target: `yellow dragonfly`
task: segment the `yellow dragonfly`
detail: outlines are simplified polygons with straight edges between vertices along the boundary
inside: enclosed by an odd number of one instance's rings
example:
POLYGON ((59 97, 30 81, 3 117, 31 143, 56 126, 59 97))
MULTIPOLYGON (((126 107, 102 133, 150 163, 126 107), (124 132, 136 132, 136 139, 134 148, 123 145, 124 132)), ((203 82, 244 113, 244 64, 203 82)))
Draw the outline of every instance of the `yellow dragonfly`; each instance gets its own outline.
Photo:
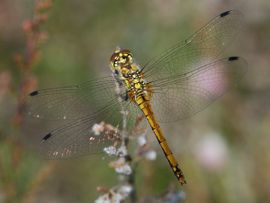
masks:
POLYGON ((133 126, 137 115, 141 113, 146 118, 166 157, 173 172, 181 184, 186 183, 183 173, 170 148, 159 124, 161 122, 170 122, 189 117, 202 110, 232 87, 237 84, 246 71, 246 61, 238 56, 220 57, 239 34, 243 23, 243 16, 239 11, 231 10, 222 13, 214 18, 208 23, 184 41, 179 43, 145 65, 141 66, 135 62, 131 50, 117 48, 110 58, 110 64, 112 76, 89 81, 81 84, 57 88, 43 89, 31 92, 29 96, 27 114, 35 124, 35 128, 46 130, 30 138, 36 142, 41 154, 50 159, 66 158, 101 152, 107 146, 120 146, 121 138, 118 134, 113 135, 107 132, 97 133, 94 129, 96 124, 103 122, 110 123, 114 126, 120 125, 121 121, 120 111, 124 108, 128 113, 128 126, 133 126))

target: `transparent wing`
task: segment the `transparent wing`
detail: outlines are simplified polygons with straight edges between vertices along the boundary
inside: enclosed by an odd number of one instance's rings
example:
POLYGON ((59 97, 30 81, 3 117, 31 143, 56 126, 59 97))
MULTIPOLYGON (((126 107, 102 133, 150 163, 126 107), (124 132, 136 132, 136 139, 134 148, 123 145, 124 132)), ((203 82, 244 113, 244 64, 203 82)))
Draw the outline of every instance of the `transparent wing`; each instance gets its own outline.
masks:
MULTIPOLYGON (((138 112, 136 106, 128 100, 120 102, 115 90, 115 82, 113 78, 109 77, 91 81, 78 85, 40 90, 30 93, 25 114, 26 114, 24 126, 25 132, 29 139, 25 141, 30 141, 34 148, 38 150, 42 156, 49 158, 66 158, 90 154, 101 153, 105 147, 113 146, 118 147, 121 141, 121 137, 117 129, 122 126, 122 118, 121 113, 123 110, 128 112, 127 122, 128 128, 134 125, 138 112)), ((122 95, 123 99, 126 96, 122 95)))
POLYGON ((229 57, 227 58, 220 59, 211 63, 197 68, 184 74, 177 75, 165 78, 152 82, 151 85, 153 89, 153 95, 151 99, 151 105, 158 121, 163 122, 175 121, 181 119, 188 117, 202 110, 236 84, 243 76, 246 71, 247 65, 244 59, 237 57, 229 57))
MULTIPOLYGON (((122 119, 120 112, 120 109, 115 110, 111 109, 112 105, 107 109, 92 115, 91 117, 86 117, 71 121, 69 121, 59 126, 55 129, 47 132, 47 134, 40 134, 39 138, 38 149, 42 155, 50 159, 75 157, 90 154, 94 154, 101 153, 105 148, 109 147, 113 147, 117 150, 118 147, 120 147, 122 139, 120 132, 121 128, 118 126, 121 125, 122 119)), ((135 117, 136 115, 131 111, 129 111, 128 121, 130 125, 134 125, 135 117)), ((126 109, 128 109, 132 106, 126 106, 126 109)))
POLYGON ((103 78, 86 82, 79 85, 74 85, 57 88, 52 88, 41 90, 35 91, 29 94, 30 97, 27 104, 27 111, 28 115, 34 118, 48 120, 67 120, 76 119, 90 114, 95 110, 103 108, 105 104, 109 101, 113 103, 117 100, 115 89, 115 80, 111 77, 107 77, 103 78))
POLYGON ((239 11, 233 10, 222 13, 213 19, 207 24, 186 40, 178 44, 170 49, 160 56, 146 64, 143 69, 146 79, 150 82, 157 80, 161 78, 179 75, 197 68, 210 63, 218 58, 224 52, 225 48, 229 46, 235 40, 239 34, 243 23, 243 16, 239 11))

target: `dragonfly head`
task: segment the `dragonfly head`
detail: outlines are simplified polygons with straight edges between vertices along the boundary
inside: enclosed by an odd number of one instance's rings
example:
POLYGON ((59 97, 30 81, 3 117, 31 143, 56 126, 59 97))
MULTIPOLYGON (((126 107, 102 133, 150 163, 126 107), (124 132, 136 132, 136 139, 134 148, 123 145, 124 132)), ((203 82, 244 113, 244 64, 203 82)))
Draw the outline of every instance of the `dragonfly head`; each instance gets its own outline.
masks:
POLYGON ((128 70, 131 66, 133 63, 133 57, 130 51, 126 49, 124 49, 116 48, 115 52, 112 55, 110 60, 111 66, 111 68, 114 73, 119 72, 121 72, 121 74, 124 70, 128 70))

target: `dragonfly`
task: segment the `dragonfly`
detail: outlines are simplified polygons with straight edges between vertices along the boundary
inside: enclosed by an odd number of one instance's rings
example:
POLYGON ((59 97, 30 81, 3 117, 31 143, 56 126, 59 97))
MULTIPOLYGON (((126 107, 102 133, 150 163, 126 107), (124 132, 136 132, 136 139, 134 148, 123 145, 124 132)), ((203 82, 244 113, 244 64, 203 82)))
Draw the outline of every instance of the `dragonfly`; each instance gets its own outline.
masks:
POLYGON ((238 37, 243 26, 243 15, 238 10, 232 10, 221 13, 185 40, 177 44, 142 66, 136 63, 131 50, 116 48, 110 59, 111 76, 91 80, 77 85, 37 90, 29 93, 27 114, 35 123, 35 128, 44 129, 41 133, 32 137, 37 143, 38 148, 41 154, 50 159, 61 159, 102 152, 105 146, 119 146, 122 138, 118 133, 113 134, 105 130, 99 132, 95 130, 96 125, 103 122, 110 123, 114 126, 119 126, 122 120, 120 113, 124 108, 128 114, 128 126, 132 126, 139 114, 143 116, 151 128, 172 170, 179 182, 183 185, 186 181, 182 170, 170 148, 159 123, 172 122, 187 118, 202 110, 237 84, 245 74, 247 65, 245 60, 238 56, 222 57, 226 50, 238 37))

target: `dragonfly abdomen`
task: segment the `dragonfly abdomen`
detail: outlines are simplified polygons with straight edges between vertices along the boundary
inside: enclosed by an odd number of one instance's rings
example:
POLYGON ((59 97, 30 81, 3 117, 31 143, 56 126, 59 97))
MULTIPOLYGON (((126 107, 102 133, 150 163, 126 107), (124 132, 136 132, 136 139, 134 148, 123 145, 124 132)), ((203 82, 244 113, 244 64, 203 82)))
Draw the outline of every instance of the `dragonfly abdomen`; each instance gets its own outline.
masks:
POLYGON ((186 181, 182 171, 179 167, 178 163, 174 156, 162 131, 157 121, 156 120, 150 104, 148 100, 142 95, 143 96, 138 96, 135 101, 146 117, 150 126, 151 126, 152 130, 154 133, 162 149, 164 154, 170 165, 175 175, 181 184, 186 184, 186 181))

